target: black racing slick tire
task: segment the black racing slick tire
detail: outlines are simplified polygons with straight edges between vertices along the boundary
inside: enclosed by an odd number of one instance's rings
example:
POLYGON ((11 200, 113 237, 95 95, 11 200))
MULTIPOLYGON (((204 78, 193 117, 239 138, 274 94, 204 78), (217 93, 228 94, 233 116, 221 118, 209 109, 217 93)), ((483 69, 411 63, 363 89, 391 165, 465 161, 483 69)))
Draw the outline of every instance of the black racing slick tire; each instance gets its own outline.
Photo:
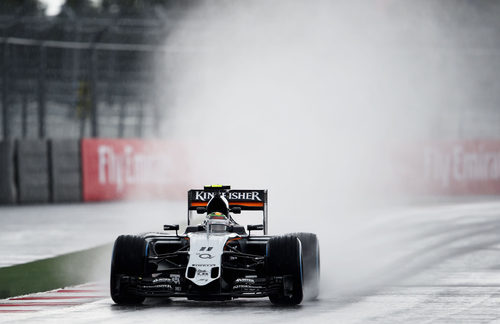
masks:
POLYGON ((283 277, 283 289, 278 293, 273 293, 268 296, 272 303, 278 305, 296 305, 301 303, 303 298, 303 291, 302 250, 301 243, 297 236, 291 235, 285 235, 281 236, 273 237, 267 242, 266 253, 266 267, 268 274, 272 277, 283 277))
POLYGON ((303 265, 304 287, 304 299, 309 300, 314 300, 318 298, 320 287, 320 255, 319 242, 316 234, 310 233, 294 233, 292 234, 298 237, 302 244, 303 265))
POLYGON ((139 296, 132 293, 125 287, 121 286, 121 277, 124 276, 138 277, 144 275, 145 263, 145 253, 146 241, 142 237, 131 235, 121 235, 115 241, 113 249, 111 265, 110 288, 111 299, 117 304, 130 304, 128 305, 140 304, 145 300, 145 296, 139 296))

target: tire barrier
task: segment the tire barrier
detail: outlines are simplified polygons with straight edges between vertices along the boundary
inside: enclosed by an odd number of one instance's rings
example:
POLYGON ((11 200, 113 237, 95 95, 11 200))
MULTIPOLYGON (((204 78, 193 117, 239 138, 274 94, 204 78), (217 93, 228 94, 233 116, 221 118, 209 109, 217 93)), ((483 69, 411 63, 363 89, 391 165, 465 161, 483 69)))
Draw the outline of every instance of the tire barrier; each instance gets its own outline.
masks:
POLYGON ((12 140, 0 141, 0 204, 14 204, 17 200, 16 186, 15 179, 15 142, 12 140))
POLYGON ((49 169, 48 144, 46 140, 17 140, 17 183, 19 192, 18 203, 46 203, 50 201, 50 184, 49 169))
POLYGON ((81 181, 81 168, 80 145, 80 140, 68 140, 58 139, 49 141, 50 153, 50 172, 52 199, 53 202, 78 202, 82 200, 81 181))

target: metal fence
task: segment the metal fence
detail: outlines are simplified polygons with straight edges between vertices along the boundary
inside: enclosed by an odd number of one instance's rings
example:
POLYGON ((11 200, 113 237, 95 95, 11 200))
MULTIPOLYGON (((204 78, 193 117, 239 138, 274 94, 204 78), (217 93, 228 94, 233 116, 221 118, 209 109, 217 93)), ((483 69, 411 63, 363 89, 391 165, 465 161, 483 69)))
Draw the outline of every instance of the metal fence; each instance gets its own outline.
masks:
MULTIPOLYGON (((152 19, 85 19, 81 18, 13 17, 0 16, 0 138, 52 138, 107 137, 153 137, 159 134, 161 121, 168 112, 168 107, 160 107, 159 103, 169 99, 168 94, 156 92, 156 85, 161 84, 169 91, 176 91, 169 76, 157 72, 159 59, 166 56, 173 67, 178 58, 204 51, 195 44, 175 49, 160 46, 183 15, 166 11, 164 17, 152 19)), ((424 38, 414 42, 411 52, 401 56, 426 67, 424 71, 416 70, 414 75, 408 76, 419 90, 429 97, 420 105, 408 100, 407 107, 414 107, 415 117, 422 115, 421 110, 432 109, 434 125, 430 125, 432 138, 500 138, 500 80, 497 72, 500 68, 500 42, 498 37, 500 26, 496 23, 486 29, 472 26, 455 26, 457 35, 465 35, 461 42, 451 41, 438 45, 424 38), (440 90, 443 86, 448 91, 445 96, 440 90), (433 78, 433 74, 439 74, 439 78, 433 78)), ((189 25, 193 33, 217 33, 219 30, 206 30, 201 19, 189 25)), ((380 44, 389 57, 401 54, 396 42, 392 46, 380 44)))
POLYGON ((157 56, 163 49, 157 45, 165 30, 164 26, 145 21, 119 22, 108 20, 79 21, 78 23, 56 20, 51 21, 47 18, 33 18, 12 23, 0 17, 0 25, 4 37, 0 37, 0 73, 1 130, 2 138, 40 138, 117 137, 150 137, 158 134, 160 111, 156 105, 153 85, 158 82, 154 64, 157 56))

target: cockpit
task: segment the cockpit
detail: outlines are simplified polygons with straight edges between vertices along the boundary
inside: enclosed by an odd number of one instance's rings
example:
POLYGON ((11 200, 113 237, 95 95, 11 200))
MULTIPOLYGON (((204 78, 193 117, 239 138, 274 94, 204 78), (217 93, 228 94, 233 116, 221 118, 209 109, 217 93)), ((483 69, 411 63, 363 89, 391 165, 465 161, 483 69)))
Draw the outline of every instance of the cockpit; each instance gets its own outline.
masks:
POLYGON ((227 216, 220 212, 213 212, 208 214, 205 220, 203 225, 204 225, 207 232, 210 233, 222 233, 227 231, 229 226, 231 225, 231 221, 230 220, 227 216))

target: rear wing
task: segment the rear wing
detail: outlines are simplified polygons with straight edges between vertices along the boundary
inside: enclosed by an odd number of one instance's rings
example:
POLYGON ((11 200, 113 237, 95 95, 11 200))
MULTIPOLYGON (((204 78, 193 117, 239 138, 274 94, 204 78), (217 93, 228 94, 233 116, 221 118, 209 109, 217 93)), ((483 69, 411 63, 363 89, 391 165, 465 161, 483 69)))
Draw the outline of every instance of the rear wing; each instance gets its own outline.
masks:
MULTIPOLYGON (((263 219, 264 235, 267 235, 268 229, 268 218, 267 211, 268 199, 267 190, 249 190, 246 189, 242 190, 227 190, 220 194, 228 200, 230 207, 239 207, 243 210, 263 211, 263 219)), ((193 189, 188 191, 188 225, 190 225, 191 215, 191 211, 195 211, 199 207, 206 207, 209 201, 215 194, 213 191, 200 189, 193 189)))

